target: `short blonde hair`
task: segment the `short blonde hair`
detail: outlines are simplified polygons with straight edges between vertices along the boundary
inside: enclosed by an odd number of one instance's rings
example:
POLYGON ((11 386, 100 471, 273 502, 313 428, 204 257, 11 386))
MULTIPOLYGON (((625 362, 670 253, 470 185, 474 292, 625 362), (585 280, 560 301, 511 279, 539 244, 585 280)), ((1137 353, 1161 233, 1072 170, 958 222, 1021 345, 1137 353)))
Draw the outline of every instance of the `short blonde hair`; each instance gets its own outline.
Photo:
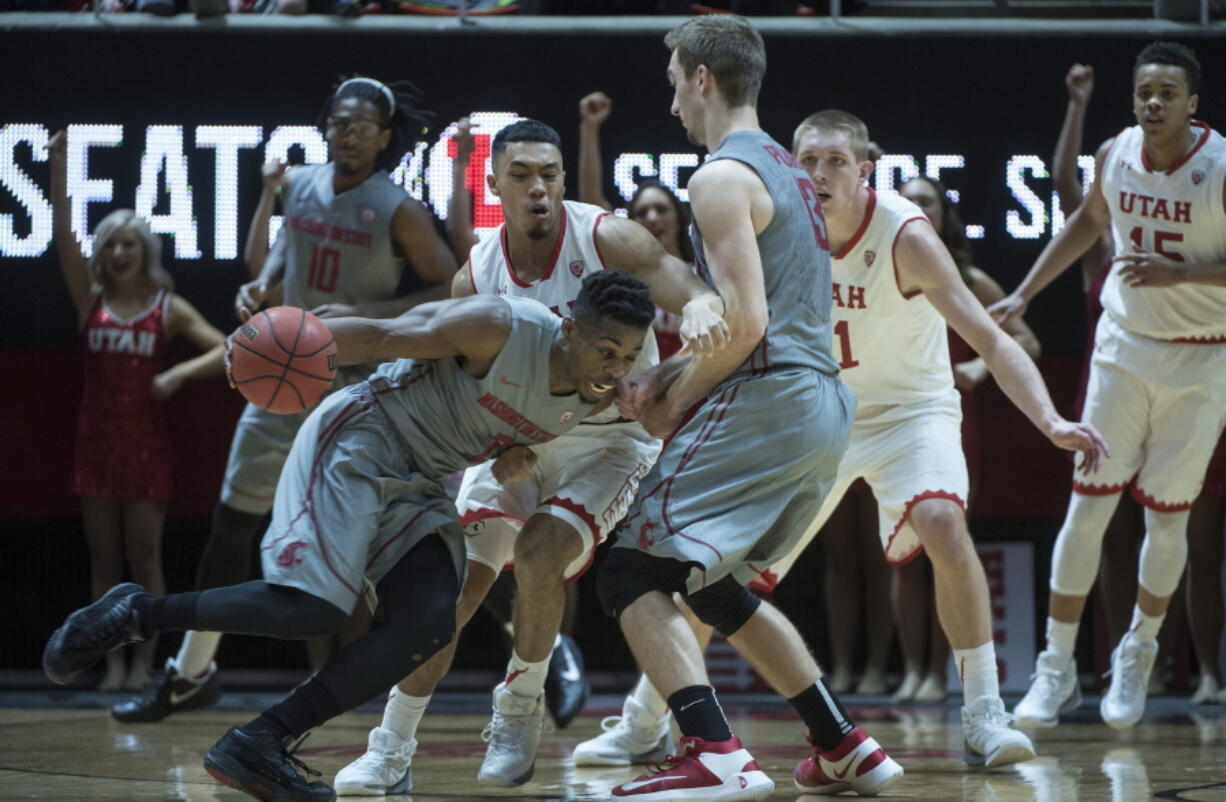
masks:
POLYGON ((109 278, 102 265, 101 254, 110 239, 125 229, 134 233, 142 245, 141 276, 148 284, 159 289, 173 290, 173 281, 160 262, 161 244, 159 238, 153 234, 146 221, 130 209, 118 209, 109 214, 95 227, 92 253, 87 263, 88 273, 94 288, 100 291, 109 290, 109 278))
POLYGON ((728 107, 755 106, 766 69, 765 46, 760 33, 744 18, 734 14, 713 14, 693 18, 671 30, 664 39, 667 48, 675 51, 686 78, 691 78, 699 65, 705 65, 713 76, 728 107))
POLYGON ((860 162, 869 161, 868 145, 870 140, 867 126, 861 119, 850 113, 834 109, 830 109, 814 113, 805 118, 796 129, 794 133, 792 146, 793 154, 797 151, 802 136, 807 130, 830 131, 842 131, 848 134, 854 157, 860 162))

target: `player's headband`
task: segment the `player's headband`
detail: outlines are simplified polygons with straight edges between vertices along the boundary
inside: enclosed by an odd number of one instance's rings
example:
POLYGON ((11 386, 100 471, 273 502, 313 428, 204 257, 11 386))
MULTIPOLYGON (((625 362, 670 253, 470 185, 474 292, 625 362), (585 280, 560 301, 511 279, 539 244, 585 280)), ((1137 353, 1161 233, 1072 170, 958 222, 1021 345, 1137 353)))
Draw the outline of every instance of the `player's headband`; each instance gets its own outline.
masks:
POLYGON ((353 84, 367 84, 375 87, 383 94, 389 105, 389 114, 394 113, 397 106, 394 95, 390 89, 380 81, 367 77, 354 77, 343 82, 336 90, 337 96, 347 86, 353 84))

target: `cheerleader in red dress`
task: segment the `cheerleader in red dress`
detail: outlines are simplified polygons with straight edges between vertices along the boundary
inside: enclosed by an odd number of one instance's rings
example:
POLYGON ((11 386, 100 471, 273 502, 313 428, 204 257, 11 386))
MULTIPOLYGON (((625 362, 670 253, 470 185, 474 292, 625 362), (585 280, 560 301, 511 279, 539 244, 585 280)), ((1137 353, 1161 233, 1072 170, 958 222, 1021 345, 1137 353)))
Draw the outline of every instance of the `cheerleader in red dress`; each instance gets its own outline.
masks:
MULTIPOLYGON (((173 461, 162 403, 187 379, 221 374, 223 334, 208 323, 192 305, 172 292, 170 278, 160 265, 158 243, 143 220, 130 210, 113 211, 95 228, 92 257, 85 257, 71 229, 69 200, 66 192, 65 133, 59 132, 50 141, 55 238, 64 281, 77 312, 84 361, 84 392, 77 421, 73 489, 81 498, 83 524, 91 560, 91 592, 95 597, 123 580, 125 561, 131 578, 155 593, 166 592, 159 549, 167 502, 173 491, 173 461), (181 333, 206 353, 163 371, 168 339, 181 333)), ((140 688, 147 680, 156 643, 150 641, 135 647, 131 668, 125 672, 123 651, 108 654, 107 671, 101 689, 140 688)))
MULTIPOLYGON (((949 646, 938 621, 930 560, 922 556, 896 569, 895 616, 907 669, 903 683, 894 696, 897 701, 940 701, 946 697, 946 666, 949 656, 949 646)), ((1005 297, 1003 289, 989 274, 971 264, 972 255, 963 224, 944 184, 927 177, 919 177, 906 182, 899 192, 923 211, 947 248, 972 294, 985 307, 1005 297)), ((970 480, 968 507, 973 507, 982 457, 976 391, 990 376, 986 365, 952 329, 948 332, 951 365, 962 402, 962 443, 970 480)), ((1020 319, 1005 325, 1005 331, 1035 360, 1040 355, 1040 345, 1032 330, 1020 319)))

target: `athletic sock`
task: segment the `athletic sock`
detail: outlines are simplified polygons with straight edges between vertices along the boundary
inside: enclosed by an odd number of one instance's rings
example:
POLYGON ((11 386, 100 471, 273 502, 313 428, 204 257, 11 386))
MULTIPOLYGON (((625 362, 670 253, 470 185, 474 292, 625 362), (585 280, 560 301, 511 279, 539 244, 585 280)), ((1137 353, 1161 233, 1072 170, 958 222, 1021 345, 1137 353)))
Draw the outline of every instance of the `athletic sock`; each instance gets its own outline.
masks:
POLYGON ((1138 605, 1135 605, 1129 632, 1145 643, 1152 642, 1156 640, 1165 615, 1151 616, 1144 613, 1138 605))
POLYGON ((637 703, 650 712, 653 717, 657 719, 663 718, 669 711, 669 704, 659 693, 645 674, 641 674, 633 692, 632 697, 637 703))
POLYGON ((312 677, 292 692, 288 697, 271 707, 242 729, 250 734, 257 732, 267 732, 282 737, 298 738, 307 731, 322 724, 343 712, 331 691, 316 677, 312 677))
POLYGON ((418 697, 405 694, 393 686, 384 709, 381 727, 393 732, 402 739, 407 740, 415 738, 415 734, 422 717, 428 706, 431 696, 418 697))
POLYGON ((175 664, 180 675, 194 682, 204 682, 215 668, 213 661, 221 638, 221 633, 196 631, 192 630, 186 633, 175 659, 175 664))
POLYGON ((682 735, 689 737, 698 737, 705 741, 716 742, 730 740, 732 734, 712 687, 708 685, 696 685, 683 688, 670 695, 667 704, 672 711, 682 735))
POLYGON ((841 703, 829 688, 824 677, 800 694, 787 700, 800 715, 809 729, 813 744, 824 750, 834 749, 855 726, 846 712, 841 703))
POLYGON ((536 698, 542 694, 548 671, 549 657, 539 662, 528 662, 519 657, 518 653, 513 650, 511 659, 508 664, 505 682, 505 687, 515 693, 521 695, 536 698))
POLYGON ((1075 649, 1079 623, 1068 623, 1059 621, 1049 616, 1047 620, 1047 635, 1046 648, 1072 660, 1075 649))
POLYGON ((194 626, 196 615, 196 608, 199 592, 192 591, 161 596, 145 593, 136 595, 131 602, 137 628, 145 636, 165 631, 188 630, 194 626))
POLYGON ((990 640, 980 646, 963 650, 954 649, 954 656, 963 688, 964 700, 967 705, 982 696, 1000 697, 998 671, 993 641, 990 640))

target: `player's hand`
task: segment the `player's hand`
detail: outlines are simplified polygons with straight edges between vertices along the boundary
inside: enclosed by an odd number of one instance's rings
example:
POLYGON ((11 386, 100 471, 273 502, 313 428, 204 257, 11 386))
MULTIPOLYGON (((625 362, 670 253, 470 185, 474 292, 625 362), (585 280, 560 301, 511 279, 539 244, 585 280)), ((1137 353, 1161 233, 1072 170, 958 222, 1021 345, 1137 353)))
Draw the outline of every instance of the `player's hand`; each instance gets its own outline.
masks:
POLYGON ((699 357, 711 354, 723 348, 730 339, 730 330, 723 316, 724 312, 723 301, 717 295, 710 298, 698 298, 687 303, 683 309, 680 336, 684 344, 682 352, 687 352, 699 357))
POLYGON ((955 385, 959 391, 969 392, 974 390, 987 379, 989 372, 982 359, 973 359, 953 365, 953 372, 955 385))
POLYGON ((244 321, 261 308, 266 301, 269 293, 269 288, 262 280, 258 279, 241 285, 235 299, 235 313, 240 321, 244 321), (245 311, 247 317, 242 316, 245 311))
POLYGON ((54 161, 61 161, 65 159, 66 155, 66 146, 67 138, 65 130, 58 130, 50 139, 46 147, 50 158, 54 161))
POLYGON ((356 306, 349 304, 324 304, 309 311, 317 317, 322 319, 358 316, 358 311, 356 306))
POLYGON ((581 123, 593 126, 598 126, 604 123, 611 114, 612 106, 612 99, 603 92, 598 91, 589 94, 582 98, 579 104, 580 119, 581 123))
POLYGON ((264 163, 261 168, 261 174, 264 190, 277 190, 282 184, 283 179, 288 168, 288 163, 280 160, 271 160, 264 163))
POLYGON ((501 452, 492 465, 491 471, 495 479, 504 486, 526 479, 530 476, 537 461, 537 455, 527 446, 516 444, 506 448, 501 452))
POLYGON ((163 401, 169 398, 179 389, 183 382, 183 379, 179 373, 172 368, 157 375, 153 379, 151 387, 153 396, 159 401, 163 401))
POLYGON ((1134 253, 1117 256, 1112 261, 1121 265, 1119 275, 1126 285, 1133 288, 1150 287, 1171 287, 1187 280, 1187 265, 1155 253, 1137 251, 1134 246, 1134 253))
POLYGON ((1091 66, 1076 63, 1070 67, 1065 79, 1070 101, 1083 106, 1088 104, 1093 91, 1094 83, 1094 72, 1091 66))
POLYGON ((1002 327, 1014 320, 1020 320, 1025 314, 1028 304, 1022 297, 1015 292, 988 307, 987 311, 996 323, 1002 327))
POLYGON ((456 131, 453 136, 457 149, 456 162, 468 163, 475 148, 475 138, 471 132, 472 125, 469 117, 462 117, 456 123, 456 131))
POLYGON ((624 378, 618 382, 614 400, 622 417, 634 420, 638 420, 647 407, 656 401, 659 396, 659 388, 658 373, 655 369, 651 369, 633 378, 624 378))
POLYGON ((1109 448, 1103 437, 1092 425, 1085 423, 1076 423, 1061 419, 1045 433, 1054 445, 1066 450, 1082 452, 1083 458, 1077 469, 1084 475, 1092 474, 1099 469, 1103 458, 1110 456, 1109 448))

